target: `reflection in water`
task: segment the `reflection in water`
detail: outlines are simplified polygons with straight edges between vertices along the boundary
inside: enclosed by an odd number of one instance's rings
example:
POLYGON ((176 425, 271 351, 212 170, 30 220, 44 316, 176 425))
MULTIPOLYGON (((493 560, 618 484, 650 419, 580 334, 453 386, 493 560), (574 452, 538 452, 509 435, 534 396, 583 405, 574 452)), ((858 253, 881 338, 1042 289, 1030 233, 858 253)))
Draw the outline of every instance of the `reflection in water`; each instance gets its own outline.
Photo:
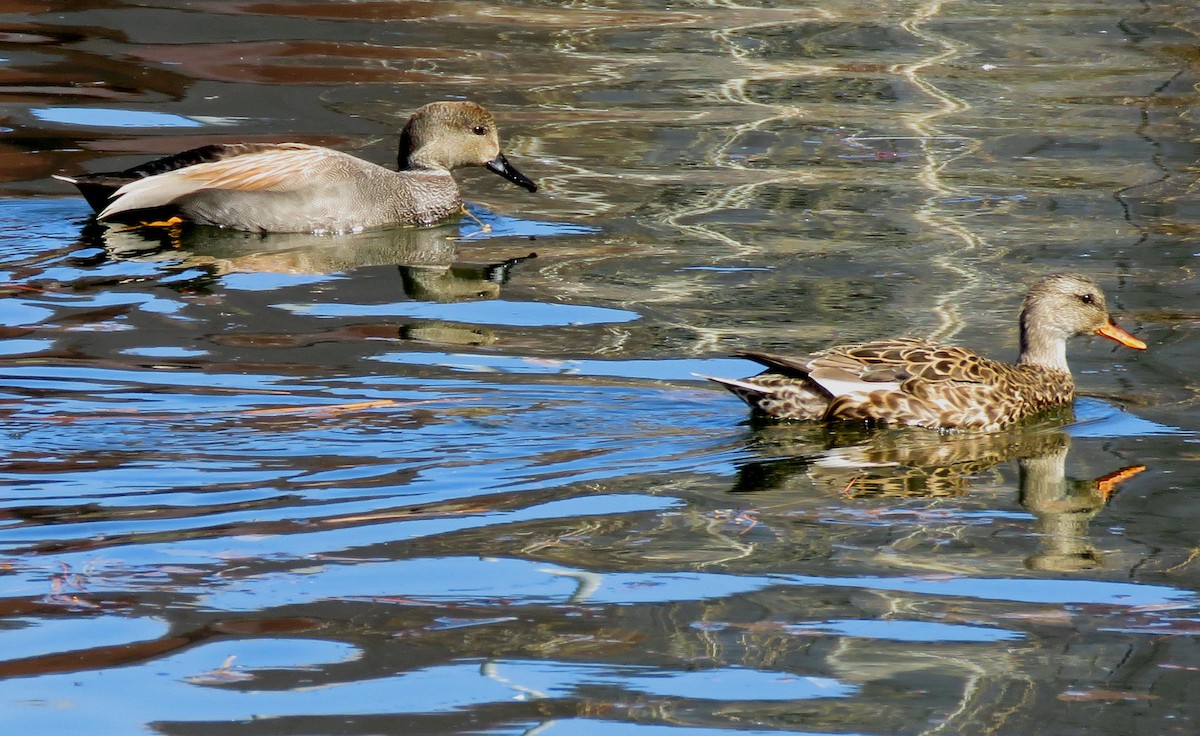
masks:
POLYGON ((1036 517, 1035 530, 1040 536, 1042 550, 1026 559, 1029 569, 1067 572, 1092 569, 1103 565, 1101 553, 1088 538, 1089 521, 1109 502, 1120 483, 1145 470, 1143 465, 1127 466, 1093 479, 1077 479, 1066 476, 1065 466, 1069 447, 1069 437, 1061 435, 1063 441, 1060 447, 1052 449, 1042 455, 1023 457, 1019 460, 1020 474, 1020 504, 1036 517))
POLYGON ((499 298, 500 286, 508 282, 512 269, 519 264, 537 257, 536 252, 524 256, 514 257, 501 262, 482 266, 453 265, 449 266, 419 265, 398 265, 405 293, 412 299, 420 301, 452 302, 499 298))
POLYGON ((442 228, 388 228, 353 234, 319 235, 300 233, 255 234, 215 228, 175 227, 141 227, 99 222, 92 219, 84 227, 79 238, 83 245, 104 249, 113 259, 170 262, 178 269, 202 268, 216 275, 238 273, 333 274, 368 266, 397 265, 403 291, 412 300, 442 302, 495 299, 500 295, 500 286, 507 282, 514 267, 537 256, 535 252, 480 266, 456 264, 457 249, 453 231, 442 228))
POLYGON ((460 228, 386 228, 351 234, 259 233, 196 226, 147 227, 108 223, 89 218, 80 233, 80 244, 101 249, 115 259, 171 263, 178 271, 197 266, 217 275, 237 273, 332 274, 370 266, 397 265, 404 293, 415 301, 450 302, 495 299, 517 265, 537 257, 535 251, 482 265, 457 264, 459 242, 495 238, 577 235, 595 232, 595 228, 570 223, 526 220, 503 216, 471 205, 460 228))
MULTIPOLYGON (((398 265, 404 291, 409 298, 417 301, 452 302, 494 299, 499 298, 501 285, 508 282, 512 269, 518 264, 537 257, 536 252, 524 256, 511 258, 499 263, 482 266, 453 265, 449 266, 415 265, 398 265)), ((483 346, 494 344, 497 339, 494 332, 483 327, 437 320, 421 320, 400 325, 399 336, 403 339, 442 344, 483 346)))
POLYGON ((451 237, 453 231, 446 228, 391 228, 344 235, 317 235, 305 233, 279 233, 261 234, 216 228, 186 225, 170 227, 143 227, 99 222, 90 218, 79 235, 82 245, 102 248, 114 258, 133 260, 166 260, 178 262, 181 267, 201 266, 212 267, 218 274, 248 272, 326 274, 372 265, 448 265, 455 257, 455 244, 451 237))
POLYGON ((748 492, 785 487, 797 474, 820 486, 836 489, 852 498, 960 496, 968 492, 972 477, 1001 462, 1022 457, 1043 455, 1067 441, 1064 434, 1050 429, 1071 417, 1070 409, 1061 409, 1044 415, 1037 425, 1022 424, 1008 431, 984 433, 957 433, 911 428, 875 429, 857 424, 846 424, 810 426, 764 423, 755 427, 753 442, 757 451, 785 457, 746 464, 740 468, 737 491, 748 492))
MULTIPOLYGON (((877 430, 857 427, 802 427, 775 425, 758 427, 752 442, 759 451, 786 452, 791 456, 740 465, 734 493, 750 493, 787 489, 799 481, 837 493, 841 498, 863 500, 932 498, 965 496, 992 466, 1016 459, 1019 467, 1019 503, 1036 518, 1034 528, 1042 548, 1025 561, 1034 570, 1075 571, 1099 567, 1102 556, 1088 539, 1088 522, 1111 499, 1119 484, 1145 470, 1143 465, 1128 465, 1091 480, 1067 477, 1065 467, 1071 441, 1069 434, 1053 428, 1053 417, 1037 426, 1007 432, 956 434, 914 429, 877 430)), ((1062 418, 1069 418, 1070 410, 1061 410, 1062 418)))
MULTIPOLYGON (((302 233, 257 234, 207 227, 139 227, 100 222, 90 218, 80 234, 81 244, 100 249, 113 259, 168 264, 171 270, 185 272, 192 268, 214 277, 235 274, 290 274, 331 275, 371 266, 395 266, 401 292, 410 300, 418 302, 449 303, 497 299, 517 266, 538 256, 533 252, 482 265, 458 263, 456 231, 446 228, 390 228, 343 235, 318 235, 302 233)), ((400 324, 394 334, 405 340, 455 345, 491 345, 497 340, 494 332, 483 327, 440 320, 421 320, 400 324)), ((491 225, 472 218, 483 227, 463 228, 466 238, 492 232, 491 225)), ((520 227, 522 221, 495 218, 506 223, 508 232, 520 227)), ((381 334, 377 326, 371 333, 381 334)))
POLYGON ((318 235, 303 233, 281 233, 259 234, 216 228, 191 226, 143 227, 99 222, 90 218, 79 236, 83 245, 102 248, 116 259, 176 260, 185 267, 207 265, 216 267, 218 273, 256 272, 326 274, 371 265, 446 265, 454 259, 456 249, 452 230, 445 228, 390 228, 343 235, 318 235))

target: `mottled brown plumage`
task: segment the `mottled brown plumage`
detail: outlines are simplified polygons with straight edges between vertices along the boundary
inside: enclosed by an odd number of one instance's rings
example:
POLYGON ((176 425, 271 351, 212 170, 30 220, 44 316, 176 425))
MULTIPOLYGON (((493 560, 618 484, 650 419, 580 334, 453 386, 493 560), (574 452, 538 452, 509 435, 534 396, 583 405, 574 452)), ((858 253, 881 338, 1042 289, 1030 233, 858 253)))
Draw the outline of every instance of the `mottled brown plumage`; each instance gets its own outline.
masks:
POLYGON ((1065 357, 1065 340, 1075 335, 1096 333, 1136 349, 1146 349, 1144 343, 1115 325, 1108 313, 1102 291, 1093 280, 1077 274, 1055 274, 1039 280, 1028 292, 1021 311, 1021 353, 1016 365, 984 358, 965 348, 935 344, 915 337, 833 347, 809 356, 791 357, 748 351, 738 354, 767 366, 767 372, 742 380, 712 378, 746 401, 756 412, 780 419, 863 421, 944 429, 993 430, 1030 415, 1074 400, 1074 384, 1065 357))
POLYGON ((341 152, 299 143, 209 145, 150 162, 124 171, 57 178, 77 186, 101 219, 135 220, 147 215, 173 214, 196 223, 261 232, 346 232, 390 225, 432 225, 461 212, 462 202, 450 171, 467 166, 484 166, 532 192, 538 187, 508 163, 500 150, 496 124, 486 109, 472 102, 434 102, 417 110, 401 131, 397 172, 341 152))

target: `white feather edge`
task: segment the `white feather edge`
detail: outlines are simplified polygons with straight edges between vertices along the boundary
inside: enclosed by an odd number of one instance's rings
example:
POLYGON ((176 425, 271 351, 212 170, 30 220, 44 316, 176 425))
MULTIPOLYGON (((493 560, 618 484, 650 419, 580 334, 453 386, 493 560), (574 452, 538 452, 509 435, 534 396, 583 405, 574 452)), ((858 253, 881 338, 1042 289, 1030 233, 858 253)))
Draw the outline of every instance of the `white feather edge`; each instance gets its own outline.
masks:
POLYGON ((126 211, 164 206, 183 196, 205 189, 223 189, 227 180, 239 180, 245 185, 254 183, 263 178, 278 178, 281 174, 300 182, 333 159, 345 157, 357 162, 361 160, 335 150, 303 144, 285 143, 268 150, 240 154, 230 159, 201 163, 129 182, 116 190, 111 197, 111 202, 97 215, 100 219, 126 211))
POLYGON ((98 215, 98 219, 104 219, 112 215, 127 211, 164 206, 178 198, 204 188, 203 180, 190 179, 177 175, 174 171, 129 182, 118 189, 111 195, 111 201, 98 215))
POLYGON ((736 379, 723 378, 710 376, 693 372, 691 375, 721 384, 739 388, 756 393, 768 393, 769 391, 763 387, 740 380, 736 379))

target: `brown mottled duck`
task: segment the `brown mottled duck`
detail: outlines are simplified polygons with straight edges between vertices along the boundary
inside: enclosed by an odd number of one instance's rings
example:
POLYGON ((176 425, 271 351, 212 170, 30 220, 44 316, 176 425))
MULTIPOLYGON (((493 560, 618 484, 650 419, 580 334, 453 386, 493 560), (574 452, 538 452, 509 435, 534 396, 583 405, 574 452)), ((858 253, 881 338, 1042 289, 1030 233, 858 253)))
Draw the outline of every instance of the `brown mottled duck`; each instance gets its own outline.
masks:
POLYGON ((1092 279, 1078 274, 1060 273, 1042 278, 1029 289, 1020 314, 1020 355, 1015 365, 985 358, 966 348, 938 344, 915 337, 837 346, 806 356, 794 357, 747 351, 738 354, 768 367, 766 372, 741 380, 710 377, 744 400, 757 413, 778 419, 867 421, 880 424, 991 431, 1041 411, 1073 401, 1074 382, 1066 361, 1066 341, 1075 335, 1098 334, 1140 351, 1147 345, 1115 324, 1108 312, 1103 292, 1092 279))

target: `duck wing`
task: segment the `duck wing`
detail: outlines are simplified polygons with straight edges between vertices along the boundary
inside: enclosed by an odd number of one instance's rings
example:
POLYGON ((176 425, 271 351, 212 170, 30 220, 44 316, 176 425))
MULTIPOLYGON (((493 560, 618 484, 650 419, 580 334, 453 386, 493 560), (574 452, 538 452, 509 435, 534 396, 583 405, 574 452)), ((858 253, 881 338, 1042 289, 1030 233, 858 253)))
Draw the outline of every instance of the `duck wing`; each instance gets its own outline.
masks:
POLYGON ((1017 368, 984 358, 966 348, 939 345, 921 340, 902 340, 871 343, 832 350, 814 360, 810 378, 833 395, 827 415, 831 418, 942 428, 993 429, 1018 417, 1031 408, 1014 387, 1017 368))
POLYGON ((107 205, 98 215, 101 220, 123 212, 165 206, 191 193, 213 189, 247 191, 296 191, 340 170, 361 165, 375 166, 352 156, 326 148, 293 143, 212 146, 156 161, 123 173, 137 176, 116 189, 107 205))
POLYGON ((791 356, 753 351, 739 351, 736 355, 757 362, 767 368, 768 372, 754 378, 755 382, 761 383, 769 376, 776 385, 784 379, 807 386, 810 392, 818 393, 824 390, 831 399, 847 394, 884 390, 899 390, 902 382, 913 377, 914 361, 921 360, 926 353, 938 347, 919 338, 902 339, 838 346, 807 356, 791 356))
POLYGON ((823 386, 827 380, 847 383, 840 392, 829 389, 836 395, 852 391, 870 391, 885 388, 884 384, 893 384, 892 389, 912 380, 940 384, 985 384, 995 381, 1003 364, 982 357, 967 348, 940 345, 916 337, 836 347, 819 353, 808 361, 808 376, 823 386))
POLYGON ((791 377, 806 377, 811 368, 809 364, 814 356, 810 355, 802 356, 789 356, 778 354, 744 350, 738 350, 735 355, 758 363, 774 372, 791 377))
POLYGON ((68 176, 55 174, 53 178, 75 185, 95 211, 99 212, 108 205, 113 194, 123 186, 137 180, 162 174, 198 164, 216 161, 247 153, 275 148, 276 144, 253 144, 212 144, 153 160, 125 170, 68 176))

